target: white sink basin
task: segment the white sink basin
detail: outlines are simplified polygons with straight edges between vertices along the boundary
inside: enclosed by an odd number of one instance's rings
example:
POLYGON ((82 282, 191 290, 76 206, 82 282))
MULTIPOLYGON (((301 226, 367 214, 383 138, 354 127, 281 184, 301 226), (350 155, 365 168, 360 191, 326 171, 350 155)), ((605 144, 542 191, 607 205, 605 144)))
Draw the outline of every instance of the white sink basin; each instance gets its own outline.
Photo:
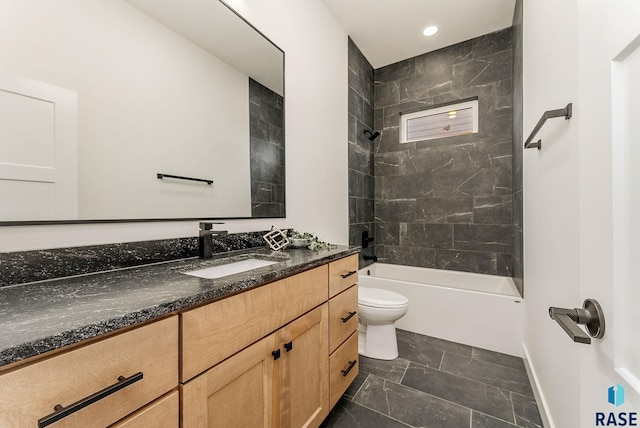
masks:
POLYGON ((185 272, 183 273, 185 274, 207 279, 214 279, 248 271, 278 263, 277 261, 272 261, 252 258, 239 261, 197 270, 185 272))

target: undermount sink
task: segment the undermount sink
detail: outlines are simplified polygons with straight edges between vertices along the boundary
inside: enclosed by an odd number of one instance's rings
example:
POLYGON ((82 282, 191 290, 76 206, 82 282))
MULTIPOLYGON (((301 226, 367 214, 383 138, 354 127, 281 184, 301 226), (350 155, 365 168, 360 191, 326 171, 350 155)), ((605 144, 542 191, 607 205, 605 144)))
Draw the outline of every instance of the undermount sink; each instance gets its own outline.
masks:
POLYGON ((273 261, 253 258, 237 261, 202 269, 185 272, 182 273, 189 275, 207 279, 212 279, 219 278, 252 270, 278 263, 278 261, 273 261))

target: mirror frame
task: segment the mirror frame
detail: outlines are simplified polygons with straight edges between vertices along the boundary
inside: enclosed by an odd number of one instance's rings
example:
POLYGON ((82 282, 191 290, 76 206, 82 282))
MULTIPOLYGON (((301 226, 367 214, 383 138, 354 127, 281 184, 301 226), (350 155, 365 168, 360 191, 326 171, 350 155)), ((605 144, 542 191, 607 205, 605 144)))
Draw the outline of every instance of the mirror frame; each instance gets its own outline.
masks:
MULTIPOLYGON (((284 166, 283 177, 285 182, 284 203, 284 214, 280 217, 196 217, 164 218, 126 219, 107 219, 63 220, 36 220, 14 221, 0 221, 0 226, 22 226, 45 225, 91 224, 110 223, 128 223, 151 222, 197 221, 202 220, 242 220, 261 219, 286 218, 286 150, 283 155, 284 166)), ((230 11, 282 53, 283 68, 283 100, 286 99, 286 69, 285 52, 269 38, 223 0, 217 0, 221 3, 230 11)), ((286 148, 286 101, 283 105, 283 124, 282 131, 286 148)))

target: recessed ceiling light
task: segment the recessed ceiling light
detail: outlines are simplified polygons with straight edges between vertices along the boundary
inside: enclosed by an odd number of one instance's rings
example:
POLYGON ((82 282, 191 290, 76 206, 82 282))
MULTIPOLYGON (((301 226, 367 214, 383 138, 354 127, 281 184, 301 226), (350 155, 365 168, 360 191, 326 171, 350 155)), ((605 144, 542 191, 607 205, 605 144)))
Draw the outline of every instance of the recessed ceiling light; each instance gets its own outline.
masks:
POLYGON ((431 36, 437 33, 438 31, 438 27, 436 26, 429 26, 424 29, 423 34, 426 36, 431 36))

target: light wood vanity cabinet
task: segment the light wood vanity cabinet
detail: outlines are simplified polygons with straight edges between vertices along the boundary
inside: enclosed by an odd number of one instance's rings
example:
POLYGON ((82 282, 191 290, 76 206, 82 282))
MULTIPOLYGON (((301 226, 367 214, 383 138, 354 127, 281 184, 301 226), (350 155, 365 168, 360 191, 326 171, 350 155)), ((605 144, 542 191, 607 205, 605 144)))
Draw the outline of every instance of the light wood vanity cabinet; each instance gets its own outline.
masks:
POLYGON ((358 267, 358 255, 352 255, 329 264, 329 276, 330 280, 329 289, 330 296, 329 307, 330 324, 329 328, 330 336, 330 408, 334 406, 358 374, 359 370, 358 347, 358 335, 357 331, 358 323, 357 309, 358 305, 357 273, 358 267))
MULTIPOLYGON (((105 427, 115 423, 167 393, 178 386, 178 316, 173 316, 66 352, 39 359, 32 363, 0 374, 0 426, 13 428, 47 426, 58 427, 105 427), (67 408, 78 402, 99 392, 103 393, 100 399, 48 425, 42 419, 55 413, 57 404, 67 408), (108 388, 116 385, 115 391, 111 392, 108 388)), ((170 406, 163 402, 159 408, 146 408, 146 415, 138 414, 137 418, 142 421, 159 411, 164 411, 170 406)), ((172 421, 165 421, 165 425, 155 425, 169 428, 178 426, 176 399, 173 394, 173 409, 176 416, 172 421)), ((130 427, 141 426, 130 423, 115 426, 130 427)))
POLYGON ((357 374, 357 314, 349 314, 357 309, 357 254, 290 277, 181 314, 182 338, 182 404, 181 421, 183 427, 318 427, 335 403, 357 374))

